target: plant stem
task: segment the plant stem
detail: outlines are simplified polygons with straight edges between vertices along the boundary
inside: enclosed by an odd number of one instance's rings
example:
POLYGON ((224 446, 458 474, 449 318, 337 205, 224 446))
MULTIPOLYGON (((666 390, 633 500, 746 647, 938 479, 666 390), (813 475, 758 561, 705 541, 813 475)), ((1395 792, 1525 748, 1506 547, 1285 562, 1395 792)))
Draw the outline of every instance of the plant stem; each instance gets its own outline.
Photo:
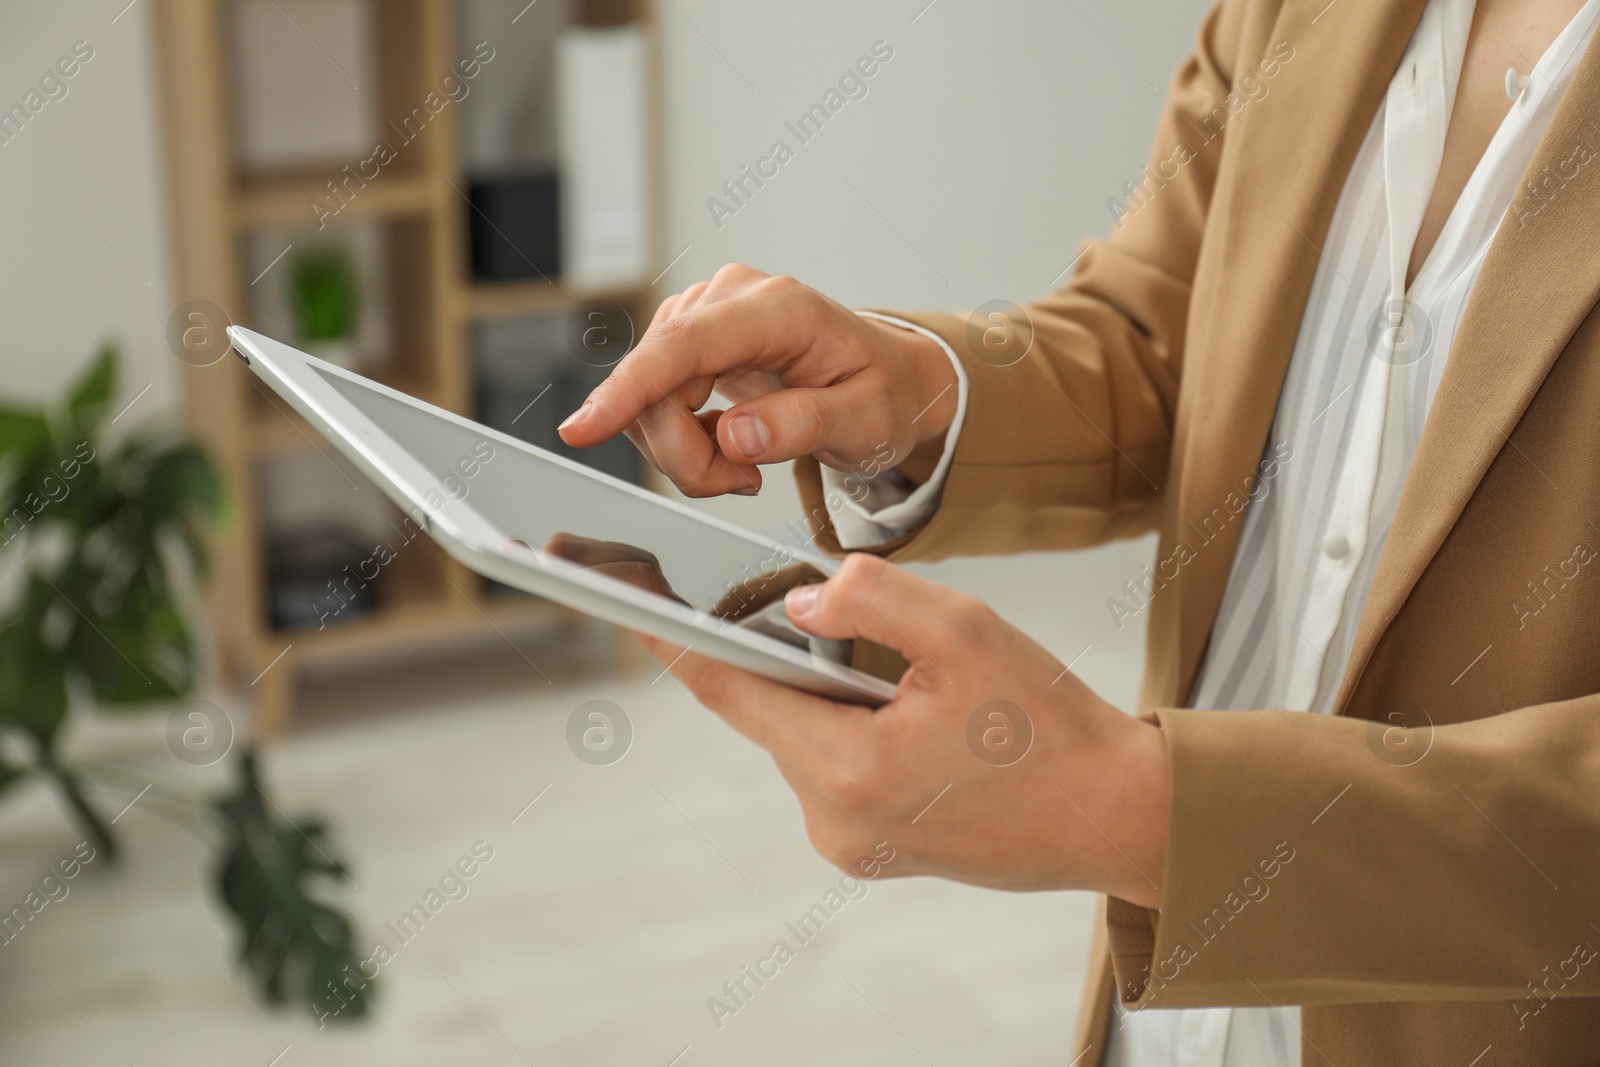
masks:
MULTIPOLYGON (((220 847, 215 820, 211 817, 210 805, 204 797, 193 797, 151 782, 148 801, 140 807, 189 832, 209 847, 215 849, 220 847), (178 811, 199 816, 198 823, 161 809, 163 804, 169 804, 178 811)), ((75 765, 83 783, 90 787, 115 785, 119 787, 131 787, 148 777, 126 772, 114 764, 108 762, 79 760, 75 765)))
POLYGON ((118 847, 109 829, 89 805, 74 774, 51 758, 46 758, 41 765, 45 772, 57 783, 91 845, 104 856, 108 865, 114 865, 118 860, 118 847))

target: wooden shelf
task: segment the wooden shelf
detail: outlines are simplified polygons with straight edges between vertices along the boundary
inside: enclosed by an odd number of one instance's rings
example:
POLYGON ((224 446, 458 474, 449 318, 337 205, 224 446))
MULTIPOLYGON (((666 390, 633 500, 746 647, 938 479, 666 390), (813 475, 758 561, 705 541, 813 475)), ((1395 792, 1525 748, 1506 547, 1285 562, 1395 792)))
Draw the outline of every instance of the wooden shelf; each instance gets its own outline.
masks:
MULTIPOLYGON (((458 107, 436 112, 423 137, 364 184, 339 161, 293 170, 243 171, 235 155, 232 7, 221 0, 152 0, 165 139, 175 302, 199 300, 236 312, 233 320, 250 327, 255 274, 245 268, 257 233, 270 228, 319 229, 319 204, 338 211, 320 219, 330 228, 360 221, 382 223, 388 292, 383 302, 393 361, 371 377, 450 410, 471 414, 475 390, 469 333, 477 322, 611 301, 648 320, 650 286, 603 292, 575 291, 558 280, 484 285, 471 279, 458 107), (329 180, 346 193, 330 200, 329 180)), ((426 537, 399 552, 375 580, 377 603, 366 615, 318 627, 281 630, 271 624, 264 459, 316 449, 332 459, 336 452, 310 424, 240 365, 227 372, 184 368, 188 425, 217 462, 229 486, 232 517, 209 538, 215 564, 208 595, 215 646, 229 680, 246 684, 257 710, 257 734, 266 739, 290 726, 303 667, 347 661, 377 661, 400 650, 512 635, 577 622, 578 613, 534 597, 488 596, 482 581, 426 537)), ((380 117, 407 114, 461 58, 456 36, 457 0, 381 0, 382 17, 370 20, 377 73, 370 91, 380 117)), ((659 168, 663 130, 655 0, 574 0, 573 17, 580 24, 609 25, 637 19, 651 40, 648 60, 651 165, 659 168)), ((653 260, 660 263, 662 202, 657 188, 650 221, 653 260)))
POLYGON ((315 448, 327 451, 332 450, 319 431, 314 428, 301 416, 280 401, 279 412, 256 413, 246 438, 253 454, 261 457, 282 455, 315 448))
POLYGON ((361 220, 426 217, 433 209, 437 198, 437 187, 427 176, 381 172, 363 187, 353 185, 347 199, 337 201, 325 186, 330 179, 344 177, 336 167, 326 171, 318 170, 247 177, 241 183, 234 202, 233 223, 241 231, 272 227, 339 225, 361 220), (323 217, 314 207, 315 203, 339 210, 323 217))
POLYGON ((263 636, 264 663, 287 647, 298 663, 320 663, 373 656, 391 651, 454 640, 467 641, 488 639, 536 629, 571 624, 575 614, 558 604, 535 598, 480 598, 471 602, 445 586, 448 599, 433 603, 419 602, 390 607, 320 630, 312 628, 269 632, 263 636))
POLYGON ((459 311, 468 319, 481 320, 512 317, 567 309, 587 303, 608 302, 629 306, 639 303, 647 295, 644 287, 594 291, 574 290, 556 281, 533 280, 529 281, 502 283, 478 282, 467 288, 465 298, 458 303, 459 311))

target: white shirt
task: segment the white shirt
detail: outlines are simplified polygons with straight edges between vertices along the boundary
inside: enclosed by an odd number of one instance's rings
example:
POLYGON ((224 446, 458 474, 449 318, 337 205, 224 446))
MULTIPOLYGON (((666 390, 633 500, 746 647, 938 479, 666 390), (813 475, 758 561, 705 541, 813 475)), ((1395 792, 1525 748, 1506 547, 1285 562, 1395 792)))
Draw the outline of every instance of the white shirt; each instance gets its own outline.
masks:
MULTIPOLYGON (((1237 554, 1190 703, 1197 708, 1331 710, 1423 425, 1478 272, 1560 98, 1600 21, 1600 0, 1590 0, 1550 46, 1488 146, 1408 292, 1404 275, 1438 171, 1472 18, 1473 0, 1430 0, 1341 191, 1281 393, 1266 454, 1280 459, 1270 490, 1247 509, 1237 554)), ((1115 1007, 1106 1067, 1261 1067, 1300 1064, 1298 1009, 1180 1009, 1129 1013, 1115 1007)), ((959 412, 936 475, 917 489, 881 477, 861 501, 836 491, 832 518, 845 548, 881 544, 923 524, 936 508, 965 409, 967 384, 962 374, 959 412)), ((839 490, 842 476, 824 469, 825 486, 839 490)))

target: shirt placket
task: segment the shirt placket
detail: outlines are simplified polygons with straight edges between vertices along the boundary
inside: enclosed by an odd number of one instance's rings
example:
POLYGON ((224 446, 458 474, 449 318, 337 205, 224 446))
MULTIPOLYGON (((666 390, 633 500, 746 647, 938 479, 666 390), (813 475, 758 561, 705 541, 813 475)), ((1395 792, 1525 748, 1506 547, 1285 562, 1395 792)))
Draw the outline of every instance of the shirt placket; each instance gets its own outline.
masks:
POLYGON ((1371 523, 1383 449, 1391 388, 1405 349, 1416 340, 1415 312, 1405 288, 1406 270, 1439 165, 1448 108, 1444 85, 1442 15, 1430 9, 1419 29, 1419 39, 1406 58, 1407 68, 1391 82, 1385 101, 1383 169, 1387 225, 1388 278, 1377 328, 1347 340, 1357 358, 1367 362, 1358 377, 1346 453, 1334 482, 1328 518, 1312 560, 1312 571, 1288 667, 1286 697, 1291 709, 1313 708, 1321 688, 1336 681, 1339 671, 1327 662, 1327 653, 1341 624, 1349 589, 1372 536, 1371 523))

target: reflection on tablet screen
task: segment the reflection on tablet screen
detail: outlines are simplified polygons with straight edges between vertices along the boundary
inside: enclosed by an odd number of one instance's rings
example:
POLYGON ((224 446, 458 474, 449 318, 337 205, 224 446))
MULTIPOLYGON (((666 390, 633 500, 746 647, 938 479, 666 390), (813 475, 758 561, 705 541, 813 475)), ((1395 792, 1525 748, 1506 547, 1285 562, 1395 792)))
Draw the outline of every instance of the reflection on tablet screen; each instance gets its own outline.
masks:
MULTIPOLYGON (((753 622, 795 586, 824 580, 823 572, 798 558, 795 550, 713 526, 575 470, 490 439, 476 430, 437 417, 355 382, 319 371, 328 384, 423 465, 437 480, 425 493, 425 509, 436 514, 456 502, 465 502, 512 540, 587 567, 602 575, 683 603, 701 612, 730 621, 753 622)), ((771 633, 806 648, 800 634, 771 633)))

